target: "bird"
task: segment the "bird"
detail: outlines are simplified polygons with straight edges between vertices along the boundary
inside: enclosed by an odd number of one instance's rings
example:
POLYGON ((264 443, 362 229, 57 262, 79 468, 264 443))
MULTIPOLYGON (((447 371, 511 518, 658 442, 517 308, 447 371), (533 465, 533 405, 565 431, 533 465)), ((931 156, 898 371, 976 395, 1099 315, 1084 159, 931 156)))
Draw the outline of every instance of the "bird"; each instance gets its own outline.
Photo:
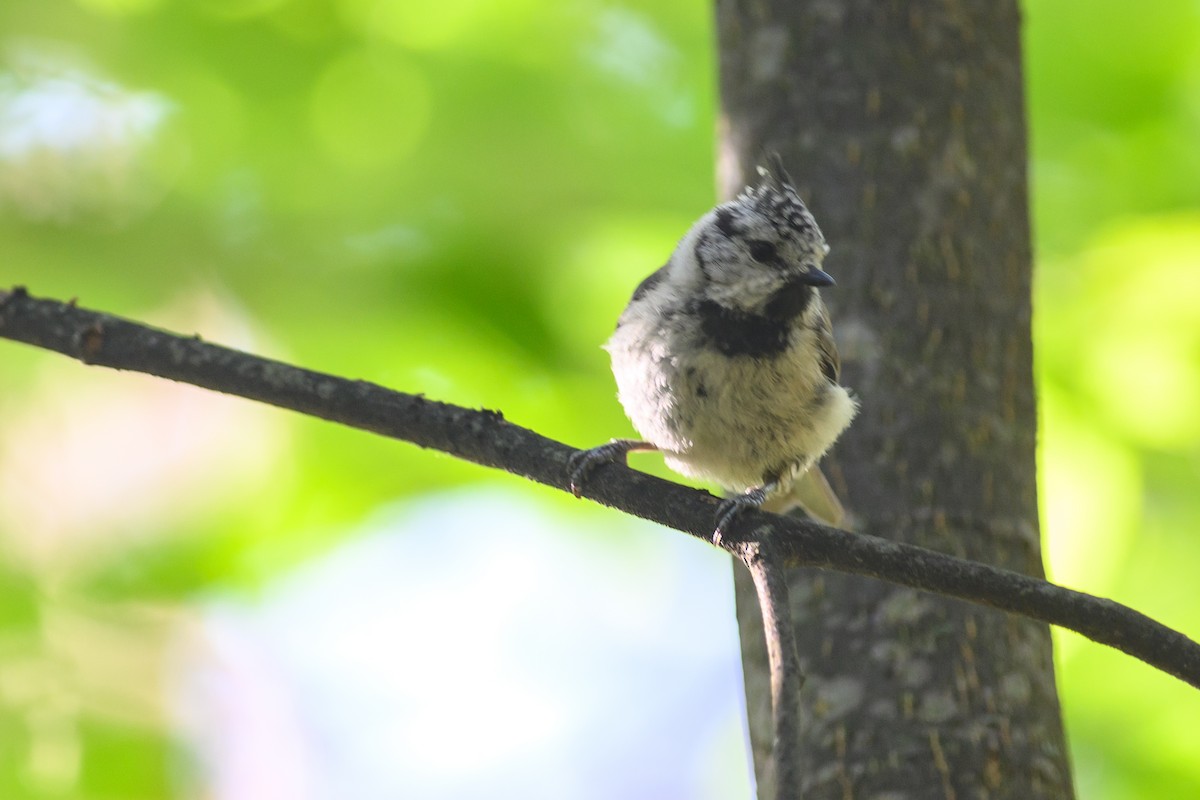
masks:
POLYGON ((840 361, 820 289, 834 286, 834 279, 821 268, 830 247, 777 156, 758 170, 759 182, 699 218, 681 239, 666 264, 637 285, 606 345, 621 404, 641 439, 620 439, 574 454, 569 463, 571 489, 578 497, 588 474, 601 463, 624 461, 631 451, 660 450, 668 467, 681 475, 717 484, 731 495, 718 506, 713 535, 716 544, 742 510, 761 507, 781 513, 799 505, 828 524, 839 524, 844 509, 816 464, 858 413, 859 400, 840 384, 840 361))

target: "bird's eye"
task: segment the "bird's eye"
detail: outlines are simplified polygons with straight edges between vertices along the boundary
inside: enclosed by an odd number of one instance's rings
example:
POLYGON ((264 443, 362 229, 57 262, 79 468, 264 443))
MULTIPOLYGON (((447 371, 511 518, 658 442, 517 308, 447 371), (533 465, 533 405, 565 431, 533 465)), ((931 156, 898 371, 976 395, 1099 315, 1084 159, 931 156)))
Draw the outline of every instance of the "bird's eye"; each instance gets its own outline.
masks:
POLYGON ((775 245, 769 242, 761 240, 752 240, 748 242, 749 253, 751 258, 760 263, 769 263, 774 261, 777 256, 777 251, 775 245))

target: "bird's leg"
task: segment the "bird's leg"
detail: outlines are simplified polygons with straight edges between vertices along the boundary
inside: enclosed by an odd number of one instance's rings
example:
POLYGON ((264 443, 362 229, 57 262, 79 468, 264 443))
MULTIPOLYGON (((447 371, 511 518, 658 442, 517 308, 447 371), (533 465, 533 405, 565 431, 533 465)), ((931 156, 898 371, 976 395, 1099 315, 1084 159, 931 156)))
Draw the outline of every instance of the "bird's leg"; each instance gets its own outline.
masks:
POLYGON ((744 509, 759 509, 773 493, 777 491, 780 485, 778 480, 771 480, 758 487, 752 488, 741 494, 723 500, 718 507, 716 515, 716 523, 712 538, 712 543, 720 547, 723 536, 728 530, 730 524, 744 509))
POLYGON ((570 480, 570 489, 576 497, 580 497, 583 483, 591 471, 600 464, 618 462, 625 464, 628 452, 637 451, 650 451, 659 449, 654 445, 644 441, 628 439, 614 439, 608 443, 592 448, 574 453, 568 461, 570 480))

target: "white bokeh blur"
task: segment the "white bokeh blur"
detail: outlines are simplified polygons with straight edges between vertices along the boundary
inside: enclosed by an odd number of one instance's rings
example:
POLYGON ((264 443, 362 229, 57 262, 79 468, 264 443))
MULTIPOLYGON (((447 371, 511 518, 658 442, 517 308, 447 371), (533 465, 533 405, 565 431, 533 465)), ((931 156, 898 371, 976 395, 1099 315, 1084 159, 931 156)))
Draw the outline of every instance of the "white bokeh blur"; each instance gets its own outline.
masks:
POLYGON ((217 596, 208 600, 177 652, 175 697, 179 723, 198 760, 194 779, 219 800, 426 798, 734 798, 750 796, 742 718, 742 693, 729 561, 720 553, 677 534, 614 515, 565 515, 516 491, 464 489, 382 509, 333 552, 274 582, 253 602, 217 596))

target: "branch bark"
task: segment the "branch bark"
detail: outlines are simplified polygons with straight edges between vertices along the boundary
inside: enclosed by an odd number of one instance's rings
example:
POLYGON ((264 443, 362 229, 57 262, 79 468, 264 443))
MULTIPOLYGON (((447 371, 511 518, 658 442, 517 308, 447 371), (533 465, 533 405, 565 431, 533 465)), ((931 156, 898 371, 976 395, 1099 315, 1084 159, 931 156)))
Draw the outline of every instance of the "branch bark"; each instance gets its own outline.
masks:
MULTIPOLYGON (((35 298, 19 287, 0 293, 0 336, 66 355, 89 365, 141 372, 261 402, 437 450, 483 466, 500 469, 563 491, 569 491, 567 461, 577 450, 505 420, 499 411, 469 409, 274 361, 58 301, 35 298)), ((912 545, 840 530, 797 518, 747 510, 722 545, 740 559, 752 548, 772 547, 787 567, 813 567, 864 576, 983 605, 1063 627, 1121 651, 1200 689, 1200 646, 1183 634, 1117 602, 1061 587, 1040 579, 912 545)), ((710 541, 719 497, 613 464, 598 467, 582 489, 583 496, 610 507, 710 541)), ((944 529, 954 520, 930 519, 930 527, 944 529)))
POLYGON ((758 797, 792 800, 800 795, 801 778, 799 760, 790 756, 796 752, 801 743, 801 717, 800 694, 805 679, 796 646, 786 568, 777 551, 774 538, 768 537, 760 542, 748 542, 737 548, 740 559, 746 567, 756 589, 762 629, 761 639, 766 649, 769 668, 773 728, 772 747, 765 764, 756 765, 758 797))

